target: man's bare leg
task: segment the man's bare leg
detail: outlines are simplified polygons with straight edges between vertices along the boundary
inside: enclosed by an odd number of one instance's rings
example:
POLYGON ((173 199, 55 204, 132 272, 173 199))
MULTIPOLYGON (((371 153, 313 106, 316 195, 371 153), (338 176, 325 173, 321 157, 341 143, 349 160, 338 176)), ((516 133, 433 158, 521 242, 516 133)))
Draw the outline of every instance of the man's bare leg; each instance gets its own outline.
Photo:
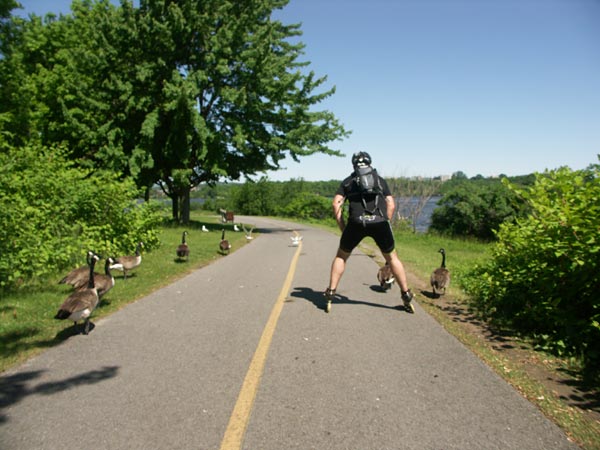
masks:
POLYGON ((338 286, 342 276, 345 270, 347 260, 350 255, 351 254, 339 249, 331 265, 330 280, 329 286, 325 293, 326 300, 327 298, 326 312, 329 312, 331 307, 331 302, 338 286))
POLYGON ((402 263, 397 256, 395 250, 390 253, 382 253, 384 258, 389 265, 401 289, 401 295, 405 309, 409 312, 414 313, 414 308, 411 302, 414 295, 410 291, 408 285, 405 271, 402 263))

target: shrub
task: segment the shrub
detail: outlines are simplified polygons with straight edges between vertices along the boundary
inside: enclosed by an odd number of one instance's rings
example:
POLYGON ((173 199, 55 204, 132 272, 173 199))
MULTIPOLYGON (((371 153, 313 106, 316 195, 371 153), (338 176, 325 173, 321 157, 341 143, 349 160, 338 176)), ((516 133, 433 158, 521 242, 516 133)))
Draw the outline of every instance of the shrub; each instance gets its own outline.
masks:
POLYGON ((331 200, 319 195, 308 192, 303 192, 298 194, 284 207, 280 210, 280 214, 289 217, 312 220, 310 219, 323 220, 332 217, 331 200))
POLYGON ((520 214, 521 208, 516 195, 501 182, 474 182, 464 181, 455 184, 443 195, 432 215, 430 229, 439 233, 453 236, 472 237, 487 240, 492 240, 501 223, 505 221, 511 221, 520 214))
POLYGON ((0 241, 0 289, 15 288, 26 283, 30 284, 76 264, 81 264, 88 248, 105 255, 134 251, 137 241, 142 240, 149 249, 158 243, 157 226, 160 220, 153 205, 137 202, 138 191, 132 181, 118 181, 114 175, 105 172, 96 173, 72 167, 61 155, 60 151, 28 147, 16 149, 12 147, 0 154, 0 228, 2 235, 0 241))
POLYGON ((566 167, 537 176, 534 186, 528 191, 513 189, 531 207, 531 214, 526 218, 501 225, 491 262, 472 271, 468 279, 467 289, 474 299, 474 306, 484 315, 500 323, 506 323, 524 332, 542 339, 545 347, 582 355, 589 365, 597 365, 600 359, 597 344, 600 339, 600 254, 600 166, 593 166, 584 171, 572 171, 566 167))

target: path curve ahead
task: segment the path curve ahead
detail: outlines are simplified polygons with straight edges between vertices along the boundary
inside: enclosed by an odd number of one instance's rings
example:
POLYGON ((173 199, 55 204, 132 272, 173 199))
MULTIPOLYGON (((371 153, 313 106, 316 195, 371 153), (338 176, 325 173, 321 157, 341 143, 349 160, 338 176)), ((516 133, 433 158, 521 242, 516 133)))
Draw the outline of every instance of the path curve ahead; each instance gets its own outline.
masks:
POLYGON ((245 247, 136 302, 98 322, 89 336, 75 336, 0 377, 0 450, 57 449, 196 449, 301 450, 372 449, 548 450, 576 448, 557 427, 416 305, 414 316, 395 308, 400 302, 398 287, 384 294, 377 289, 376 262, 358 252, 351 257, 330 315, 324 312, 322 294, 339 237, 320 229, 265 218, 237 217, 245 223, 255 223, 261 235, 245 247), (292 227, 303 236, 301 248, 291 246, 292 227))

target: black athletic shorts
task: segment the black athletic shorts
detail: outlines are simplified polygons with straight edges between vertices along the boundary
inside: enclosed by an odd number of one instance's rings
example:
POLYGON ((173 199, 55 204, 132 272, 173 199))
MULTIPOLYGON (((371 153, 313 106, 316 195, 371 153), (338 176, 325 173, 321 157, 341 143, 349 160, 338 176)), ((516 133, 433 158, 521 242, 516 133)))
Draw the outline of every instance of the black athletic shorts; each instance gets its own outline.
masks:
POLYGON ((349 221, 346 226, 342 234, 340 241, 340 249, 350 254, 354 248, 367 236, 372 237, 379 248, 384 253, 391 253, 395 247, 395 243, 390 223, 386 221, 365 224, 349 221))

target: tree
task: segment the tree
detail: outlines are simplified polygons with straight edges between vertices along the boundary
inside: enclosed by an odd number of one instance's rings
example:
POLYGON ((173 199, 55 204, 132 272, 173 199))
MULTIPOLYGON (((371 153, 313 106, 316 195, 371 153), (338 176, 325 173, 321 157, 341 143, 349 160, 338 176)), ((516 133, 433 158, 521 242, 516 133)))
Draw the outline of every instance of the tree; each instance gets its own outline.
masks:
POLYGON ((262 177, 257 181, 248 181, 234 191, 233 198, 233 204, 235 208, 240 214, 249 215, 257 215, 266 216, 275 214, 277 207, 277 199, 278 197, 273 188, 273 183, 268 181, 266 177, 262 177))
POLYGON ((21 27, 11 19, 11 11, 19 6, 14 0, 0 0, 0 129, 1 139, 14 141, 15 135, 23 134, 23 124, 28 122, 21 114, 26 109, 27 101, 19 92, 20 83, 23 79, 20 64, 12 60, 13 49, 20 40, 21 27))
POLYGON ((285 25, 271 17, 274 10, 284 8, 288 0, 141 0, 138 8, 126 0, 117 8, 108 0, 74 0, 71 15, 32 20, 25 24, 24 39, 10 61, 22 62, 19 78, 28 91, 27 128, 20 131, 25 140, 34 137, 46 145, 58 142, 67 144, 71 158, 83 166, 108 169, 136 179, 137 185, 148 189, 157 182, 172 200, 174 218, 186 222, 189 218, 189 194, 192 187, 204 182, 212 183, 222 178, 234 179, 279 168, 279 162, 288 154, 295 159, 318 152, 340 156, 340 152, 330 148, 327 143, 346 137, 348 133, 331 112, 314 110, 320 102, 333 94, 335 89, 322 89, 327 79, 306 71, 307 62, 300 61, 305 46, 294 42, 301 34, 300 25, 285 25))
MULTIPOLYGON (((140 33, 140 40, 149 56, 143 63, 164 57, 164 66, 171 73, 161 75, 162 89, 143 123, 141 148, 150 153, 155 164, 151 171, 174 203, 174 219, 179 212, 176 206, 181 198, 186 208, 190 189, 202 182, 212 182, 223 176, 236 179, 278 167, 287 152, 295 159, 317 152, 340 155, 326 146, 328 142, 344 137, 348 134, 329 111, 312 111, 314 106, 334 93, 334 88, 318 94, 314 92, 327 80, 301 70, 307 64, 299 61, 304 44, 294 44, 290 41, 301 34, 299 25, 285 25, 271 18, 272 11, 286 6, 287 0, 200 1, 188 0, 179 2, 159 1, 142 1, 140 5, 140 30, 146 30, 148 34, 140 33)), ((179 218, 186 222, 188 210, 184 209, 179 218)))
POLYGON ((468 177, 465 173, 461 171, 456 171, 458 172, 454 172, 451 177, 452 180, 464 180, 468 179, 468 177))
POLYGON ((18 8, 19 4, 14 0, 0 0, 0 37, 3 39, 0 39, 0 55, 4 56, 7 48, 6 43, 10 41, 11 30, 12 26, 10 19, 12 10, 18 8))

